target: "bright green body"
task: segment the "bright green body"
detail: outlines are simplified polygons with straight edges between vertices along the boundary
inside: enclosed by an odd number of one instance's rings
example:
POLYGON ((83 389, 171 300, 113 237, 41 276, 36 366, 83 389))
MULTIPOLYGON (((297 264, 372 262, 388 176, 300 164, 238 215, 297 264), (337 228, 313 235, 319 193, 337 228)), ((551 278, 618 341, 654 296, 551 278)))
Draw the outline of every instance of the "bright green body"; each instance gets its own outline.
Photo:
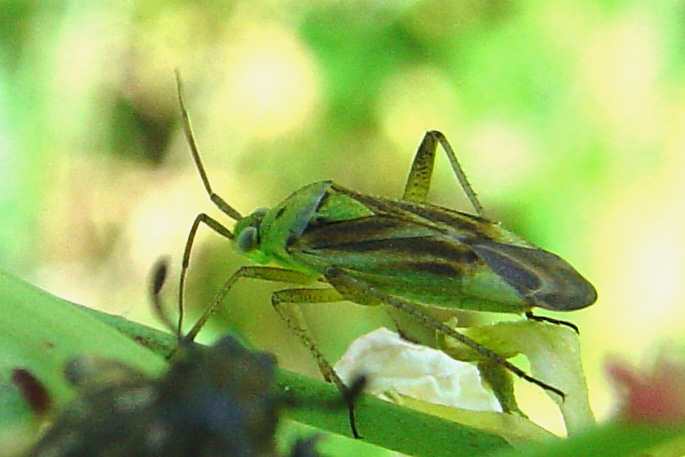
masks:
POLYGON ((588 306, 596 300, 595 289, 564 260, 557 256, 534 246, 499 226, 481 218, 425 203, 394 200, 360 194, 327 181, 321 181, 307 186, 295 192, 275 208, 241 220, 236 226, 235 233, 238 247, 245 226, 257 228, 257 242, 248 243, 251 249, 238 249, 262 264, 272 260, 285 268, 310 274, 315 277, 322 276, 328 267, 335 266, 380 292, 431 306, 482 311, 522 313, 535 306, 555 310, 572 310, 588 306))

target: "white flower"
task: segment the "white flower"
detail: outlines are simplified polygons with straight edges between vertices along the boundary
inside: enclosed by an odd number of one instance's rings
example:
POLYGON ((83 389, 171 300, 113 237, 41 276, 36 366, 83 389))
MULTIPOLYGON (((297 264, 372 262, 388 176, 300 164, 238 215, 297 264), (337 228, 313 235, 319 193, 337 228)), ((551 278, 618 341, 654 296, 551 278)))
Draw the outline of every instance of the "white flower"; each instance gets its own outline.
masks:
POLYGON ((455 360, 438 350, 406 341, 397 334, 385 328, 381 328, 360 337, 351 344, 334 369, 348 385, 357 375, 362 374, 370 378, 366 392, 382 396, 392 397, 394 393, 441 405, 479 411, 488 411, 501 412, 501 407, 492 392, 484 388, 480 375, 475 365, 455 360))

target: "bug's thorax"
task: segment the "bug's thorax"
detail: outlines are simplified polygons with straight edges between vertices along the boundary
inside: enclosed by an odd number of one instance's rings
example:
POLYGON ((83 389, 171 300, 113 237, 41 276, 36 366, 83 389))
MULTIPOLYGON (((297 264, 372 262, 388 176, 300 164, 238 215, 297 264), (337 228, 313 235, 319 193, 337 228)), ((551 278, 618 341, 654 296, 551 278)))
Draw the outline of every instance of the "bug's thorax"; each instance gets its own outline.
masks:
POLYGON ((331 185, 331 181, 321 181, 306 186, 296 191, 272 209, 259 209, 237 222, 234 230, 235 234, 235 248, 241 253, 260 263, 266 263, 274 261, 286 267, 297 267, 292 265, 287 250, 289 244, 300 236, 314 218, 316 211, 331 185))

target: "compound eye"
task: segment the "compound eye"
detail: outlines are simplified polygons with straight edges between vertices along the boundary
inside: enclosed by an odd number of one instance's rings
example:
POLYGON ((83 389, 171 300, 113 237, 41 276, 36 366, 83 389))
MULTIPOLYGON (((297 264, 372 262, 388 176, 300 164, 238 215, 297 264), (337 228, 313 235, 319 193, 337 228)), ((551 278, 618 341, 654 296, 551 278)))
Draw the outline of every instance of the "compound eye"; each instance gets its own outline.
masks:
POLYGON ((258 231, 256 227, 247 227, 236 237, 235 245, 237 250, 244 253, 249 252, 255 249, 258 245, 258 231))

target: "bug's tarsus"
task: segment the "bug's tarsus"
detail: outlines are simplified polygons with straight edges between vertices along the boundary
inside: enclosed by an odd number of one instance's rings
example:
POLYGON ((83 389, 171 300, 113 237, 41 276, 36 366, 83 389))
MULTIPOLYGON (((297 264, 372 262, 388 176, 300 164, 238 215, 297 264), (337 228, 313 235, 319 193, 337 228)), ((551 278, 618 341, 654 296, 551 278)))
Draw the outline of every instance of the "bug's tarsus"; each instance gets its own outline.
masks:
POLYGON ((532 311, 526 311, 525 315, 527 319, 538 322, 545 322, 550 323, 556 325, 560 325, 565 326, 573 330, 575 333, 579 335, 579 330, 578 326, 570 322, 545 316, 538 316, 533 314, 532 311))
POLYGON ((561 397, 562 403, 566 398, 566 393, 560 389, 550 385, 528 374, 521 370, 518 372, 513 372, 523 379, 540 387, 543 389, 556 394, 561 397))
POLYGON ((358 375, 353 381, 351 385, 347 387, 343 393, 343 399, 347 405, 348 409, 349 422, 352 435, 356 439, 361 439, 363 438, 358 432, 355 415, 355 403, 357 399, 361 394, 367 385, 368 383, 368 378, 363 375, 358 375))
POLYGON ((355 407, 354 400, 349 400, 347 404, 348 414, 348 420, 350 427, 351 434, 354 439, 363 439, 363 437, 359 434, 356 423, 357 423, 355 415, 355 407))
POLYGON ((283 399, 288 406, 292 408, 296 408, 313 404, 316 408, 320 408, 325 410, 334 409, 338 409, 342 406, 346 406, 348 411, 348 421, 350 428, 351 434, 354 439, 363 439, 358 431, 355 413, 355 406, 357 401, 368 384, 368 378, 363 375, 358 375, 353 378, 349 387, 342 383, 342 388, 336 385, 342 395, 332 399, 322 400, 318 398, 313 401, 309 398, 298 398, 287 395, 283 399))

